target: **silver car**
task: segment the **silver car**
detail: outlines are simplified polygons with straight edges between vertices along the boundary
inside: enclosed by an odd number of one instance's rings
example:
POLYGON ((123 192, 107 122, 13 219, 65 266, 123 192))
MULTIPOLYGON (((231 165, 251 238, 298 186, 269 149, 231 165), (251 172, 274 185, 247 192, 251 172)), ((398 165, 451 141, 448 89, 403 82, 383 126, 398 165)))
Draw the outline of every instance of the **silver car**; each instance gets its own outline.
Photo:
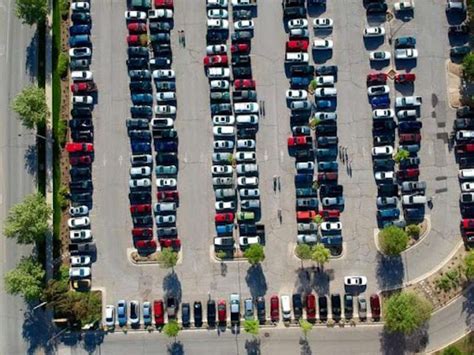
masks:
POLYGON ((367 316, 367 302, 364 295, 359 295, 358 298, 358 309, 359 319, 363 321, 366 320, 367 316))

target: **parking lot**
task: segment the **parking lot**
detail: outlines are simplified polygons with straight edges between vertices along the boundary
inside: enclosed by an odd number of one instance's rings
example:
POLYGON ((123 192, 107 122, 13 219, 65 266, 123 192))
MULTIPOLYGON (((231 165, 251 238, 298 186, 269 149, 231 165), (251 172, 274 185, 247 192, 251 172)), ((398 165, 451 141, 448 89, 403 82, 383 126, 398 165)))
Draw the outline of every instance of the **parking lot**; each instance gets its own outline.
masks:
MULTIPOLYGON (((214 198, 211 179, 212 125, 209 107, 209 86, 201 63, 205 52, 206 8, 203 1, 175 1, 174 27, 172 31, 173 65, 176 75, 178 111, 175 125, 179 136, 179 189, 178 229, 182 243, 182 263, 176 267, 176 275, 170 275, 158 266, 134 266, 127 259, 127 249, 132 247, 128 192, 130 146, 124 121, 129 115, 130 98, 126 64, 126 24, 123 15, 126 10, 125 1, 95 2, 92 8, 93 27, 92 38, 94 54, 92 68, 99 93, 95 113, 94 209, 91 216, 93 232, 98 252, 93 274, 93 286, 106 288, 106 304, 115 304, 119 299, 140 300, 159 298, 170 289, 179 290, 182 301, 206 300, 209 294, 216 298, 227 298, 231 292, 240 292, 242 297, 300 292, 311 289, 324 293, 343 291, 343 275, 362 274, 368 277, 367 295, 381 287, 380 277, 390 272, 377 264, 378 259, 373 237, 376 226, 376 188, 371 165, 372 131, 371 110, 367 100, 366 75, 370 70, 369 55, 362 38, 363 29, 367 25, 365 12, 359 0, 329 2, 324 16, 334 19, 332 64, 338 64, 338 133, 340 145, 346 146, 352 165, 352 177, 346 174, 344 164, 339 167, 339 182, 343 185, 346 204, 342 217, 344 241, 344 253, 342 259, 332 260, 327 267, 332 283, 312 277, 310 281, 298 270, 300 263, 293 255, 296 233, 294 177, 294 159, 288 155, 286 142, 290 134, 289 115, 285 100, 288 83, 284 71, 284 48, 288 36, 285 32, 279 1, 259 0, 255 27, 255 36, 252 42, 252 64, 259 99, 265 102, 265 116, 260 118, 257 147, 263 223, 266 228, 266 259, 261 268, 249 270, 247 263, 227 263, 223 266, 212 260, 210 250, 214 233, 214 198), (281 192, 273 192, 274 175, 281 176, 281 192), (185 30, 186 48, 178 44, 178 30, 185 30), (277 210, 282 209, 282 224, 277 217, 277 210)), ((406 254, 402 274, 394 276, 394 283, 410 280, 427 272, 444 259, 459 240, 457 229, 459 221, 457 171, 452 153, 448 151, 447 140, 454 114, 448 106, 446 95, 445 63, 448 56, 447 24, 443 0, 431 2, 418 1, 414 19, 406 23, 396 19, 385 25, 387 32, 395 36, 416 35, 419 57, 414 71, 417 76, 415 94, 423 97, 422 118, 421 179, 428 183, 427 196, 433 196, 433 208, 430 212, 432 228, 430 236, 406 254)), ((386 37, 382 49, 390 50, 386 37)))

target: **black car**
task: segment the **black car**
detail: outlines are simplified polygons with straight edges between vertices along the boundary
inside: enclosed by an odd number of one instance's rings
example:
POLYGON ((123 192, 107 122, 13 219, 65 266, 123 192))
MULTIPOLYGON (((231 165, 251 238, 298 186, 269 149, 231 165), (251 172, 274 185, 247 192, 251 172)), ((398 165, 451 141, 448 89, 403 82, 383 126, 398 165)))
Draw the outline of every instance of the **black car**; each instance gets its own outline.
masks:
POLYGON ((412 168, 415 167, 415 168, 419 166, 421 162, 421 159, 418 157, 410 157, 400 161, 399 165, 400 169, 412 168))
POLYGON ((233 20, 249 20, 253 17, 252 15, 252 11, 248 10, 234 10, 233 13, 233 20))
POLYGON ((182 326, 185 327, 189 327, 190 325, 190 319, 191 317, 190 312, 191 312, 189 303, 182 303, 182 308, 181 312, 182 318, 182 326))
POLYGON ((91 190, 93 187, 92 180, 81 180, 79 181, 73 181, 69 182, 69 188, 71 191, 74 190, 91 190))
POLYGON ((343 192, 343 186, 341 185, 332 185, 322 184, 319 189, 321 197, 333 197, 342 196, 343 192))
POLYGON ((254 90, 242 90, 238 91, 233 91, 233 98, 234 102, 256 102, 257 100, 257 92, 254 90))
POLYGON ((86 192, 88 193, 79 193, 71 194, 70 198, 71 202, 76 203, 91 203, 92 201, 92 193, 90 192, 86 192))
POLYGON ((137 118, 139 119, 127 119, 126 121, 126 125, 128 130, 144 129, 148 129, 149 127, 149 123, 148 119, 143 119, 137 118))
POLYGON ((147 141, 147 142, 151 141, 152 136, 150 130, 143 130, 139 129, 141 130, 129 130, 128 135, 130 139, 140 140, 143 141, 147 141))
POLYGON ((331 300, 332 314, 334 319, 340 319, 341 317, 341 298, 339 294, 337 293, 333 294, 331 294, 331 300))
POLYGON ((257 132, 257 128, 253 127, 249 128, 241 128, 237 130, 237 138, 240 139, 248 138, 253 139, 255 138, 257 132))
POLYGON ((474 119, 468 118, 458 118, 454 120, 453 129, 455 130, 474 129, 474 119))
POLYGON ((176 139, 177 137, 177 131, 174 129, 169 129, 165 130, 153 131, 153 136, 154 138, 163 139, 161 138, 176 139))
POLYGON ((132 217, 132 222, 134 226, 152 226, 153 224, 153 219, 151 216, 147 215, 143 216, 136 216, 132 217))
POLYGON ((167 22, 161 21, 157 22, 150 22, 149 25, 149 31, 152 33, 160 31, 169 32, 171 29, 171 24, 167 22))
POLYGON ((465 106, 458 108, 456 111, 456 117, 459 118, 465 118, 474 117, 474 108, 473 108, 469 106, 465 106))
POLYGON ((314 66, 310 65, 293 65, 292 67, 291 65, 290 71, 291 75, 300 76, 310 76, 314 75, 314 70, 315 72, 314 66))
POLYGON ((393 133, 385 134, 379 134, 373 136, 374 147, 375 146, 392 145, 395 140, 395 136, 393 133))
POLYGON ((226 41, 227 41, 228 35, 228 31, 218 31, 212 30, 214 31, 208 31, 206 35, 206 40, 208 44, 215 44, 222 43, 226 41))
POLYGON ((73 70, 88 70, 90 65, 90 59, 85 58, 83 59, 71 59, 69 65, 70 69, 73 70))
POLYGON ((249 41, 253 38, 253 32, 251 31, 237 31, 239 32, 232 33, 232 34, 231 38, 232 42, 236 42, 249 41))
POLYGON ((303 309, 302 299, 300 294, 293 294, 292 296, 293 308, 294 316, 297 321, 302 317, 302 307, 303 309))
POLYGON ((89 178, 91 177, 91 168, 89 167, 71 167, 70 171, 69 172, 72 179, 89 178))
POLYGON ((148 58, 149 56, 149 51, 147 47, 137 46, 132 46, 127 48, 127 54, 129 58, 140 57, 144 58, 148 58))
POLYGON ((70 112, 70 113, 73 118, 80 117, 92 117, 92 112, 91 108, 87 107, 74 107, 70 112))
POLYGON ((469 26, 463 23, 464 24, 449 26, 448 31, 448 33, 453 35, 460 34, 468 34, 469 32, 469 26))
POLYGON ((305 0, 286 0, 282 1, 283 8, 294 7, 303 7, 305 4, 305 0))
POLYGON ((92 120, 89 118, 82 119, 76 118, 75 119, 71 119, 69 122, 69 126, 72 130, 77 129, 92 129, 93 127, 92 120))
POLYGON ((379 184, 377 187, 378 192, 378 196, 389 196, 387 197, 394 196, 398 196, 398 185, 394 184, 379 184))
POLYGON ((91 22, 91 18, 89 13, 85 12, 73 12, 71 15, 71 22, 72 20, 75 24, 78 23, 89 23, 91 22))
POLYGON ((153 112, 152 107, 148 106, 132 106, 130 109, 130 111, 132 118, 152 118, 153 116, 153 112))
POLYGON ((320 320, 323 321, 327 320, 328 312, 327 296, 319 296, 318 299, 319 312, 320 320))
POLYGON ((208 300, 207 305, 207 321, 209 326, 211 327, 215 327, 216 323, 216 304, 214 300, 208 300))
POLYGON ((300 161, 314 160, 314 151, 311 149, 306 149, 302 150, 297 150, 294 155, 295 158, 300 161))
POLYGON ((252 77, 252 71, 250 66, 242 67, 237 67, 233 66, 232 69, 234 78, 249 79, 253 78, 252 77))
POLYGON ((257 297, 256 301, 257 317, 260 323, 260 324, 264 324, 266 321, 265 305, 265 301, 264 297, 260 296, 258 297, 257 297))
POLYGON ((378 121, 373 121, 373 130, 374 132, 387 131, 392 131, 397 127, 396 123, 392 120, 380 120, 378 121))
POLYGON ((316 67, 315 71, 317 75, 337 75, 338 71, 338 67, 335 65, 322 65, 324 66, 320 66, 316 67))
POLYGON ((283 14, 284 18, 288 19, 295 18, 305 18, 306 16, 306 8, 304 7, 287 7, 286 9, 285 7, 283 14))
POLYGON ((374 159, 373 162, 373 167, 375 171, 392 171, 394 170, 395 162, 393 159, 374 159))
POLYGON ((353 296, 348 294, 345 294, 344 297, 344 317, 347 319, 351 319, 353 315, 353 296))
POLYGON ((142 204, 151 203, 151 195, 149 192, 143 191, 135 191, 130 193, 129 194, 129 198, 130 204, 142 204))
POLYGON ((316 127, 316 136, 336 136, 337 134, 337 125, 331 125, 321 124, 316 127))
POLYGON ((175 91, 176 87, 176 85, 174 81, 158 81, 160 82, 156 82, 156 87, 157 91, 175 91))
POLYGON ((158 153, 156 156, 156 164, 177 164, 178 162, 178 158, 176 154, 172 153, 158 153))
POLYGON ((195 327, 201 327, 203 323, 202 318, 202 305, 200 301, 195 301, 193 307, 194 319, 194 323, 195 327))
POLYGON ((232 56, 232 65, 239 66, 247 66, 251 64, 251 60, 249 55, 243 54, 245 55, 238 55, 238 54, 232 56))
POLYGON ((131 58, 126 61, 127 66, 129 70, 138 69, 148 69, 148 60, 145 58, 131 58))
POLYGON ((338 137, 336 136, 320 136, 318 137, 317 138, 317 147, 319 148, 324 147, 333 146, 338 144, 338 137))
POLYGON ((461 157, 459 160, 459 165, 461 169, 470 168, 474 167, 474 157, 461 157))
POLYGON ((420 121, 403 121, 405 122, 400 122, 398 126, 398 130, 399 134, 401 133, 418 132, 422 127, 422 122, 420 121))
POLYGON ((166 238, 173 237, 177 236, 177 228, 175 227, 169 227, 165 228, 158 228, 157 230, 157 234, 158 238, 166 238))
POLYGON ((367 14, 379 14, 386 13, 388 9, 388 8, 387 4, 383 3, 371 3, 366 7, 367 14))
POLYGON ((153 43, 152 45, 152 49, 155 55, 155 56, 162 55, 170 55, 172 54, 171 49, 171 45, 167 43, 153 43))
POLYGON ((72 140, 75 142, 80 142, 89 143, 93 141, 93 132, 91 131, 72 131, 71 134, 72 140))
POLYGON ((215 115, 216 114, 232 114, 232 106, 229 104, 211 104, 210 107, 211 113, 215 115))

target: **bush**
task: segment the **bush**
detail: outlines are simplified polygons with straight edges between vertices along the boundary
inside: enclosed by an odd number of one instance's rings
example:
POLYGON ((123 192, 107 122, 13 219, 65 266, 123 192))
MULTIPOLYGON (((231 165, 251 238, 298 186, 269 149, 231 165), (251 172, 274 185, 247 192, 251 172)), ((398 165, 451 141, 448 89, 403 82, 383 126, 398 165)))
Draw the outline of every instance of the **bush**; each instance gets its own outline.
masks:
POLYGON ((474 53, 471 52, 463 58, 463 60, 462 64, 464 77, 468 82, 472 82, 474 79, 474 53))
POLYGON ((440 289, 446 292, 456 287, 460 284, 460 279, 461 275, 459 271, 457 270, 451 270, 447 272, 442 276, 436 280, 436 286, 440 289))
POLYGON ((408 225, 405 230, 408 235, 412 238, 413 238, 417 239, 420 235, 421 229, 418 225, 410 224, 412 225, 408 225))
POLYGON ((398 255, 405 250, 408 244, 409 237, 406 232, 402 229, 398 227, 394 226, 388 226, 379 232, 379 238, 380 246, 383 252, 388 255, 398 255))
POLYGON ((67 140, 67 129, 68 129, 67 125, 67 121, 63 119, 59 119, 58 121, 57 132, 57 137, 54 137, 63 148, 67 140))
POLYGON ((468 279, 474 279, 474 250, 472 250, 465 256, 464 261, 465 274, 468 279))
POLYGON ((410 154, 407 150, 401 149, 399 149, 396 154, 395 153, 394 160, 398 163, 399 163, 404 160, 408 158, 410 155, 410 154))
POLYGON ((464 354, 456 347, 457 346, 451 345, 449 346, 443 350, 442 355, 460 355, 464 354))
POLYGON ((61 15, 63 19, 67 18, 69 15, 69 11, 70 5, 69 0, 61 0, 59 1, 60 11, 61 15))
POLYGON ((58 59, 57 66, 58 75, 62 78, 63 78, 67 75, 68 71, 69 63, 69 57, 63 52, 62 51, 59 55, 58 59))
POLYGON ((61 209, 63 210, 67 208, 69 205, 69 191, 67 186, 63 185, 62 185, 59 190, 58 197, 59 204, 61 209))
POLYGON ((420 297, 414 293, 408 292, 401 292, 390 297, 385 304, 385 325, 390 332, 400 332, 405 334, 409 334, 420 328, 431 316, 432 306, 426 299, 420 297))

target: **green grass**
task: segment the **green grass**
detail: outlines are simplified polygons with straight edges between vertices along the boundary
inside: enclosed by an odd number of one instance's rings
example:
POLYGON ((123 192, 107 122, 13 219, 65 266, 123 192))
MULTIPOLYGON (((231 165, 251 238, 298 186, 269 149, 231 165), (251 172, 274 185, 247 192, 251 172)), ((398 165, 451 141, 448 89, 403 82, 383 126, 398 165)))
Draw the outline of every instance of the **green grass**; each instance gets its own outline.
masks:
MULTIPOLYGON (((448 348, 452 346, 456 348, 461 351, 462 354, 474 354, 474 333, 472 332, 471 332, 447 348, 448 348)), ((446 348, 442 350, 435 353, 435 355, 442 355, 446 348)))
MULTIPOLYGON (((45 66, 46 36, 46 28, 44 23, 40 23, 37 28, 38 36, 37 70, 38 70, 37 74, 38 86, 44 88, 45 86, 45 66)), ((37 177, 38 191, 44 195, 45 195, 46 191, 45 158, 45 143, 44 139, 39 138, 36 140, 37 148, 37 177)), ((37 125, 37 134, 44 137, 46 133, 46 127, 42 125, 37 125)))

